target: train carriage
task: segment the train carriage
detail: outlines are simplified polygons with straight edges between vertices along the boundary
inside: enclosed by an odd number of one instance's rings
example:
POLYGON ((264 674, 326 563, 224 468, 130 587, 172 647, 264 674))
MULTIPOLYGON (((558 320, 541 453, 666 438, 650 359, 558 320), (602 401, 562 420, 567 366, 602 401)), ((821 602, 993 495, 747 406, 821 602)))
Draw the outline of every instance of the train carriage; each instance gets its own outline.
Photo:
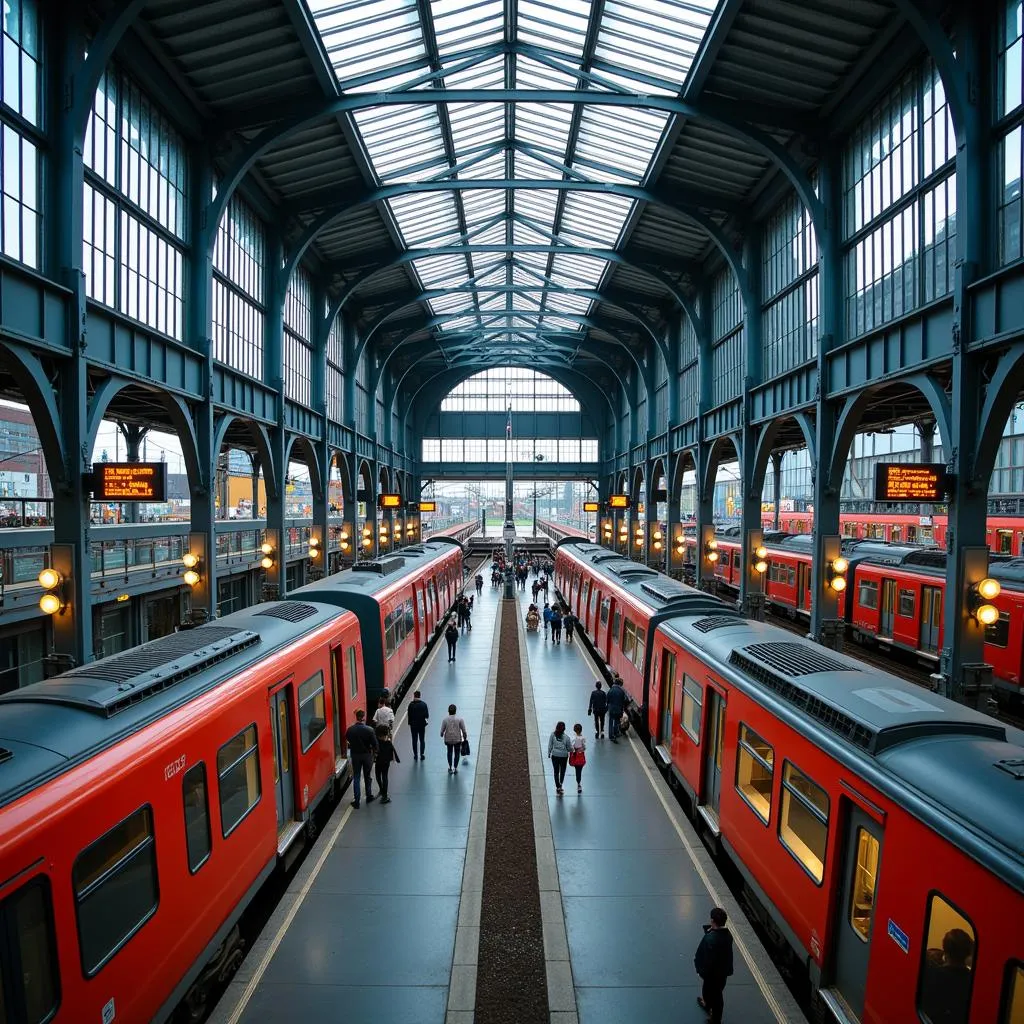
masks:
MULTIPOLYGON (((735 608, 660 575, 626 582, 624 589, 644 594, 648 646, 639 712, 643 726, 671 781, 686 793, 697 824, 737 867, 766 928, 807 969, 820 1013, 837 1021, 952 1020, 959 1024, 1016 1024, 1024 1010, 1024 934, 1018 925, 1024 910, 1024 735, 985 716, 768 624, 746 620, 735 608), (954 987, 938 971, 943 945, 952 935, 964 956, 954 987)), ((599 588, 623 589, 610 563, 595 558, 594 545, 560 544, 556 557, 561 579, 575 571, 599 588)))

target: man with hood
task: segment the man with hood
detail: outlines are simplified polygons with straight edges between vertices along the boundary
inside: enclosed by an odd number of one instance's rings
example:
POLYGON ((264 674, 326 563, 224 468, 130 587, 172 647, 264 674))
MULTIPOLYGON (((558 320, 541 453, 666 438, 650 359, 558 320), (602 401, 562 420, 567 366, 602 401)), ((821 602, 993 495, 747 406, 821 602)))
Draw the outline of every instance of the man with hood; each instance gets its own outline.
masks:
POLYGON ((709 923, 704 925, 704 935, 697 948, 694 961, 696 971, 703 981, 702 994, 696 1002, 709 1014, 711 1024, 721 1024, 724 1010, 724 990, 727 978, 733 974, 733 937, 726 926, 727 916, 725 909, 716 907, 711 910, 709 923))

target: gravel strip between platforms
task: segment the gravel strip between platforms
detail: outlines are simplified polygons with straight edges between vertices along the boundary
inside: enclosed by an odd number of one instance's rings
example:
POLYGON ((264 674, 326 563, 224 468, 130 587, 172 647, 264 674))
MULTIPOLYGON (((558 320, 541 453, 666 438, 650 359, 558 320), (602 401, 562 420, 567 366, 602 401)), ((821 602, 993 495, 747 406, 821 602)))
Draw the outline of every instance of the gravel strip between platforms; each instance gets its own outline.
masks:
POLYGON ((501 621, 492 748, 475 1017, 475 1024, 548 1024, 549 1018, 541 910, 538 884, 518 628, 518 601, 507 605, 501 621))

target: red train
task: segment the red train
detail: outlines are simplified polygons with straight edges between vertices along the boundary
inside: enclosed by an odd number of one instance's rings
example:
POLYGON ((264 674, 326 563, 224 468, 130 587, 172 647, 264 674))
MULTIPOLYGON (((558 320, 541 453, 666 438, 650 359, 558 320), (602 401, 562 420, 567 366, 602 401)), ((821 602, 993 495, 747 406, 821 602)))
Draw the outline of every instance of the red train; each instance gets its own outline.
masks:
MULTIPOLYGON (((944 598, 946 554, 945 550, 851 540, 844 543, 844 555, 849 563, 848 588, 839 598, 839 608, 852 640, 906 653, 925 666, 937 666, 943 643, 942 607, 944 598)), ((993 603, 1000 609, 1000 620, 986 628, 985 661, 992 666, 997 694, 1005 703, 1020 703, 1024 676, 1024 559, 995 557, 990 565, 990 576, 1000 581, 1003 590, 993 603)), ((793 616, 809 616, 811 605, 811 534, 790 535, 766 533, 768 569, 764 576, 764 588, 769 603, 793 616)), ((740 538, 735 534, 717 534, 719 559, 715 566, 716 580, 737 591, 744 571, 740 538)), ((686 537, 688 561, 694 562, 695 537, 686 537)))
POLYGON ((237 921, 276 864, 295 850, 317 804, 338 788, 347 767, 344 732, 355 711, 385 685, 400 690, 462 583, 462 546, 438 538, 376 563, 369 563, 302 588, 285 600, 240 611, 0 697, 0 923, 0 1021, 164 1022, 182 1002, 198 1017, 212 982, 228 977, 242 957, 237 921))
MULTIPOLYGON (((945 548, 947 537, 947 515, 941 514, 923 516, 904 514, 871 512, 867 513, 840 513, 840 534, 851 539, 868 539, 900 544, 933 544, 945 548)), ((1024 517, 1008 515, 988 517, 986 541, 992 553, 1024 557, 1024 517)), ((795 512, 779 512, 778 531, 796 534, 813 532, 814 512, 795 512)), ((762 524, 765 530, 775 529, 775 518, 773 512, 762 513, 762 524)))
POLYGON ((696 824, 735 866, 767 931, 807 969, 818 1018, 865 1024, 1018 1024, 1024 1011, 1024 804, 1024 733, 766 623, 745 619, 734 607, 592 544, 564 540, 556 551, 555 583, 579 616, 600 655, 623 676, 657 758, 674 785, 683 791, 696 824))

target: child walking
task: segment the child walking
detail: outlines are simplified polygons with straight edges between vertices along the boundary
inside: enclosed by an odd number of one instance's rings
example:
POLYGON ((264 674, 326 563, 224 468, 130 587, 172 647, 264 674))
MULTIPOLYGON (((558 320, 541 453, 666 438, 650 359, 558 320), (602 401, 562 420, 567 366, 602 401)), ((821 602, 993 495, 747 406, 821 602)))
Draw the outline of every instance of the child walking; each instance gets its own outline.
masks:
POLYGON ((390 728, 383 724, 377 724, 376 733, 378 741, 378 751, 375 766, 375 773, 382 804, 386 804, 391 802, 388 794, 389 772, 392 760, 400 764, 400 759, 392 741, 390 728))
POLYGON ((576 723, 573 728, 574 735, 571 741, 571 747, 569 757, 569 763, 575 770, 578 794, 582 794, 582 776, 583 768, 586 762, 586 741, 583 735, 583 727, 581 723, 576 723))

